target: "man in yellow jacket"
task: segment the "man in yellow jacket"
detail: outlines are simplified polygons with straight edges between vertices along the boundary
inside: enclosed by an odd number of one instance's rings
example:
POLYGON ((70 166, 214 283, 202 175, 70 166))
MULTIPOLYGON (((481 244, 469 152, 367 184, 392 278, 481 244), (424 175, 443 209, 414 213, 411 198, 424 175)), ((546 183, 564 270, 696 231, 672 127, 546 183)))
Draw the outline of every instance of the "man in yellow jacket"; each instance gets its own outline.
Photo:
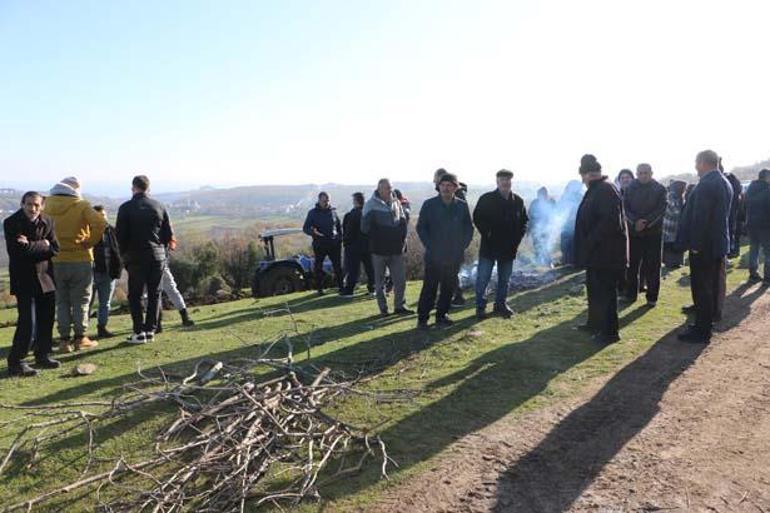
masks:
POLYGON ((102 215, 93 209, 89 202, 81 198, 79 180, 75 177, 67 177, 53 187, 45 204, 45 213, 54 220, 54 229, 60 244, 60 252, 53 260, 54 276, 56 284, 56 299, 58 331, 61 338, 61 351, 66 352, 94 347, 98 344, 87 337, 89 305, 92 293, 93 276, 92 269, 94 259, 92 249, 101 239, 106 226, 106 220, 102 215))

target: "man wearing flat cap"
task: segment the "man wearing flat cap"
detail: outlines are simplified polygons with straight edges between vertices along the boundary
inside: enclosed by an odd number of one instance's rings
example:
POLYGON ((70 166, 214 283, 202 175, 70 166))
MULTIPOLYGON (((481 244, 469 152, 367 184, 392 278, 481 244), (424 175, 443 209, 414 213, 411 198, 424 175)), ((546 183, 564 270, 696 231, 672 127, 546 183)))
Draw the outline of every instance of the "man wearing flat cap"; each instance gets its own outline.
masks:
POLYGON ((473 227, 467 203, 456 197, 455 193, 459 186, 457 177, 449 172, 440 177, 438 184, 439 194, 423 203, 417 223, 417 233, 425 249, 425 270, 423 284, 418 305, 418 328, 426 329, 431 310, 436 307, 436 325, 442 327, 450 326, 452 322, 447 316, 455 287, 456 279, 465 251, 473 238, 473 227), (440 285, 440 293, 436 302, 437 291, 440 285))
POLYGON ((490 280, 493 267, 497 265, 497 284, 494 313, 505 318, 510 318, 513 312, 506 304, 507 292, 513 264, 519 246, 526 232, 528 219, 523 199, 512 191, 513 172, 503 169, 496 173, 497 189, 483 194, 479 199, 473 213, 473 221, 481 236, 476 287, 476 314, 479 321, 486 317, 486 291, 490 280))

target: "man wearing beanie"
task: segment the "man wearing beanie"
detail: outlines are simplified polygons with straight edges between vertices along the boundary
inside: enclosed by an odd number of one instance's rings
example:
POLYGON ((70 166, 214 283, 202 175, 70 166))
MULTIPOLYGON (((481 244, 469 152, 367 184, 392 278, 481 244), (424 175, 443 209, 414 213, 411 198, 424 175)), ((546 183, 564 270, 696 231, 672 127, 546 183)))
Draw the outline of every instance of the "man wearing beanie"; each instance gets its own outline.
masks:
POLYGON ((513 172, 504 169, 496 172, 497 189, 482 195, 479 199, 473 213, 473 220, 481 236, 476 287, 476 315, 479 320, 486 318, 486 290, 490 280, 493 267, 497 266, 497 286, 494 313, 508 319, 513 313, 506 303, 507 293, 514 260, 519 246, 526 232, 528 217, 522 198, 513 192, 511 186, 513 172))
POLYGON ((601 172, 601 166, 592 154, 582 156, 579 172, 583 182, 588 187, 577 213, 574 244, 576 265, 586 268, 586 281, 588 300, 588 322, 582 328, 594 334, 594 341, 601 344, 610 344, 620 340, 617 310, 617 285, 628 264, 628 233, 620 193, 601 172))
MULTIPOLYGON (((457 306, 461 306, 465 304, 465 300, 462 288, 460 287, 459 280, 459 276, 457 276, 454 285, 454 293, 451 304, 457 306)), ((467 184, 457 180, 458 186, 455 192, 455 196, 461 200, 467 202, 467 196, 468 188, 467 184)), ((436 192, 439 192, 439 181, 443 175, 448 174, 447 170, 443 168, 439 168, 434 172, 433 181, 436 192)))
POLYGON ((128 271, 128 297, 133 326, 133 334, 127 341, 132 344, 144 344, 154 340, 158 322, 160 303, 160 285, 167 258, 167 249, 173 238, 173 234, 168 214, 164 206, 159 202, 149 196, 150 181, 145 175, 137 175, 132 182, 132 199, 122 204, 119 209, 115 228, 122 259, 128 271), (146 313, 142 304, 142 297, 146 289, 147 295, 146 313))
POLYGON ((60 251, 53 259, 54 274, 56 285, 56 310, 58 330, 61 338, 61 351, 66 352, 94 347, 98 344, 87 337, 89 319, 88 315, 92 292, 93 278, 92 268, 94 259, 92 248, 101 241, 107 222, 103 215, 92 208, 89 202, 81 198, 79 180, 75 177, 66 177, 53 187, 45 203, 45 213, 53 220, 55 233, 60 245, 60 251))
POLYGON ((426 329, 431 310, 436 307, 436 325, 442 327, 451 326, 452 322, 447 316, 454 291, 458 272, 463 259, 464 252, 472 240, 473 234, 473 227, 467 203, 455 196, 459 184, 455 175, 447 173, 440 177, 438 184, 439 194, 423 203, 417 223, 417 233, 425 249, 425 270, 422 288, 418 305, 418 329, 426 329), (441 290, 437 302, 436 297, 439 286, 441 290))

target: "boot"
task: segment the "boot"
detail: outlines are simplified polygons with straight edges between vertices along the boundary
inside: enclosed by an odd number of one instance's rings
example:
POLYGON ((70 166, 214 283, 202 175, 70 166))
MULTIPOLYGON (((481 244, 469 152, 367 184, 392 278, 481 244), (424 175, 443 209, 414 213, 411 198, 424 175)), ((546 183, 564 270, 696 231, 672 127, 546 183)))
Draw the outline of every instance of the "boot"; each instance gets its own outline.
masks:
POLYGON ((106 327, 106 325, 98 325, 97 328, 97 338, 110 338, 115 336, 114 333, 110 332, 106 327))
POLYGON ((9 375, 13 377, 32 377, 38 374, 37 370, 29 366, 29 364, 23 361, 22 361, 12 365, 9 365, 8 370, 9 375))
POLYGON ((156 328, 154 332, 155 333, 161 333, 163 330, 162 325, 162 321, 163 313, 162 309, 159 309, 158 314, 156 328))
POLYGON ((182 319, 182 325, 186 327, 189 327, 194 325, 195 324, 193 320, 189 317, 189 314, 186 308, 183 309, 179 311, 182 319))
POLYGON ((93 348, 98 346, 98 342, 97 342, 84 335, 74 339, 75 350, 78 351, 82 349, 88 349, 93 348))

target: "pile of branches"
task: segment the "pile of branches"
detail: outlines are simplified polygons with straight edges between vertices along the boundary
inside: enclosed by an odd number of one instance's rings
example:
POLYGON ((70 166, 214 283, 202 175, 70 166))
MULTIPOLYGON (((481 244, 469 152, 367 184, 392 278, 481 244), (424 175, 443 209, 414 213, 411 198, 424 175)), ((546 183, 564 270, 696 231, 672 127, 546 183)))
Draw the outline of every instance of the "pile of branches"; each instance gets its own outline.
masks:
POLYGON ((389 464, 396 464, 388 456, 383 440, 326 413, 343 395, 365 393, 354 390, 355 380, 334 379, 329 369, 301 369, 293 364, 290 339, 283 337, 289 356, 273 359, 266 357, 276 343, 270 344, 260 358, 229 363, 202 359, 190 375, 175 377, 160 369, 152 376, 139 370, 140 380, 126 386, 114 401, 27 406, 0 406, 23 410, 25 419, 45 417, 43 421, 28 423, 11 444, 0 463, 0 475, 14 457, 34 460, 55 442, 86 433, 88 457, 81 475, 65 485, 23 502, 5 507, 5 512, 27 510, 78 489, 93 488, 102 512, 152 511, 241 512, 250 506, 295 504, 307 498, 318 498, 319 474, 330 480, 359 471, 369 457, 375 457, 385 478, 389 464), (160 404, 172 404, 178 413, 157 432, 151 456, 139 461, 98 457, 96 427, 152 411, 160 404))

